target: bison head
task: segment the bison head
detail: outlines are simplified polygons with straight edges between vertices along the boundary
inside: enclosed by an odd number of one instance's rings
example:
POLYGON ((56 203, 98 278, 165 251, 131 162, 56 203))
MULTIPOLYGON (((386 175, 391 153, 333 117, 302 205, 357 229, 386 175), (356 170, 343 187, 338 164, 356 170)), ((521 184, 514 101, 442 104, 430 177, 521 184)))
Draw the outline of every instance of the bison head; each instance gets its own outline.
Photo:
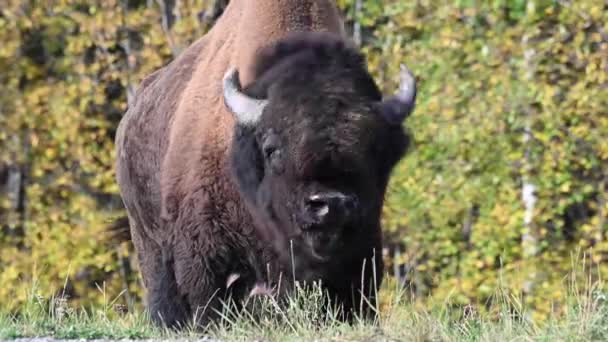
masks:
POLYGON ((242 90, 237 70, 232 69, 227 72, 223 82, 224 101, 236 120, 231 156, 232 169, 240 191, 265 238, 275 243, 276 250, 287 259, 297 257, 296 263, 320 264, 368 254, 380 244, 381 236, 379 224, 382 204, 390 171, 407 150, 409 139, 402 122, 413 110, 416 91, 414 78, 404 66, 401 71, 401 87, 396 95, 385 100, 368 72, 363 56, 338 37, 308 33, 288 38, 264 50, 257 61, 255 81, 242 90))

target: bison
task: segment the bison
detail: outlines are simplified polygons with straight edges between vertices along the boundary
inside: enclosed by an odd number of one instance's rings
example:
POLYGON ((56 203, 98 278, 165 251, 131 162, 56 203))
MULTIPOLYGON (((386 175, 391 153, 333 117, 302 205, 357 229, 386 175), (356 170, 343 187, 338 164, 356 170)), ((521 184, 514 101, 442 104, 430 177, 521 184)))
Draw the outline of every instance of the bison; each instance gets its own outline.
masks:
POLYGON ((383 268, 381 257, 382 238, 380 216, 390 171, 408 149, 409 136, 402 123, 413 110, 416 92, 415 80, 406 67, 402 67, 400 88, 396 95, 385 99, 367 70, 365 59, 345 37, 336 6, 329 0, 232 0, 213 28, 170 63, 144 79, 120 124, 116 136, 116 173, 147 295, 147 307, 155 320, 169 325, 182 324, 196 315, 200 324, 215 320, 221 301, 229 296, 240 302, 260 284, 272 288, 281 283, 287 294, 295 281, 320 282, 333 301, 349 313, 359 305, 362 295, 369 295, 372 305, 375 299, 370 289, 381 284, 383 268))

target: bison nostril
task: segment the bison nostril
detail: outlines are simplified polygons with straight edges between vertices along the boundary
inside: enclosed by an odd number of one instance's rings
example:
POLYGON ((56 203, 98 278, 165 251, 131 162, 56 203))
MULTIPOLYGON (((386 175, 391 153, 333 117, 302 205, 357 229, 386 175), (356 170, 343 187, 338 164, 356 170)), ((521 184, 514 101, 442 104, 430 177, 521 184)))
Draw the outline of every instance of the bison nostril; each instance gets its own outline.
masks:
POLYGON ((321 198, 316 196, 313 196, 307 200, 307 206, 308 210, 316 216, 320 218, 321 218, 328 214, 330 209, 328 202, 321 198))
POLYGON ((323 223, 327 221, 331 221, 335 223, 346 218, 348 216, 353 214, 357 207, 357 201, 355 197, 346 195, 339 192, 330 192, 326 193, 316 194, 306 199, 305 206, 307 212, 316 223, 323 223))
POLYGON ((315 208, 315 212, 318 217, 323 217, 329 213, 329 206, 326 204, 319 207, 315 208))
POLYGON ((356 199, 352 197, 347 197, 344 201, 344 206, 346 210, 352 211, 354 210, 358 207, 358 203, 356 199))

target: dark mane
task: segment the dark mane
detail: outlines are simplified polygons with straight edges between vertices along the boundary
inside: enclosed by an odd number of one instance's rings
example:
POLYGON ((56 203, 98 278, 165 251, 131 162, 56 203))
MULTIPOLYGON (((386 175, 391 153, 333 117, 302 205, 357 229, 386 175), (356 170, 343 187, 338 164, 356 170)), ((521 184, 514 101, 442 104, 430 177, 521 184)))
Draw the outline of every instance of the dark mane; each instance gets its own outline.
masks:
MULTIPOLYGON (((257 54, 253 69, 254 73, 255 85, 248 92, 257 97, 266 96, 269 85, 288 75, 294 75, 298 69, 298 74, 302 75, 325 74, 329 71, 334 75, 343 74, 367 74, 367 68, 364 56, 359 52, 354 44, 338 35, 322 32, 298 32, 290 34, 281 40, 263 49, 257 54), (307 70, 303 74, 301 70, 307 70)), ((371 79, 360 79, 359 85, 369 89, 374 88, 373 83, 371 79)), ((380 93, 376 91, 378 98, 380 93)))
POLYGON ((289 35, 283 39, 261 50, 257 55, 254 64, 254 74, 256 79, 273 67, 282 63, 289 59, 293 59, 300 55, 305 54, 310 58, 309 63, 315 63, 320 64, 325 62, 329 59, 342 59, 345 61, 354 61, 362 66, 364 59, 352 44, 336 34, 332 34, 323 32, 297 32, 289 35))

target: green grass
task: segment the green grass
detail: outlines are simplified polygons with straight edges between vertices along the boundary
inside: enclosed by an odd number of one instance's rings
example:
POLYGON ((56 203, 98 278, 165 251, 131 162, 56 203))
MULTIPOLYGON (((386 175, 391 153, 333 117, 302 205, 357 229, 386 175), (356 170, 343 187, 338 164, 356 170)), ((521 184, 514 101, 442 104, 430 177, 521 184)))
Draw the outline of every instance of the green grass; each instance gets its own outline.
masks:
POLYGON ((223 321, 210 327, 204 332, 189 328, 179 333, 154 327, 143 313, 117 313, 111 300, 98 307, 76 309, 60 298, 45 299, 38 294, 33 286, 27 303, 16 313, 0 312, 0 339, 40 336, 48 337, 89 339, 106 338, 117 339, 172 338, 198 339, 205 337, 226 341, 549 341, 595 341, 608 340, 608 304, 598 285, 586 287, 581 293, 576 286, 570 286, 569 306, 562 313, 541 324, 527 319, 527 313, 520 300, 499 289, 489 311, 494 314, 477 314, 474 309, 440 309, 430 312, 414 308, 399 296, 387 305, 377 322, 364 322, 359 320, 352 324, 344 324, 334 319, 332 312, 318 313, 322 295, 320 291, 299 291, 282 307, 270 299, 257 302, 256 314, 247 311, 239 312, 227 309, 222 313, 223 321))

